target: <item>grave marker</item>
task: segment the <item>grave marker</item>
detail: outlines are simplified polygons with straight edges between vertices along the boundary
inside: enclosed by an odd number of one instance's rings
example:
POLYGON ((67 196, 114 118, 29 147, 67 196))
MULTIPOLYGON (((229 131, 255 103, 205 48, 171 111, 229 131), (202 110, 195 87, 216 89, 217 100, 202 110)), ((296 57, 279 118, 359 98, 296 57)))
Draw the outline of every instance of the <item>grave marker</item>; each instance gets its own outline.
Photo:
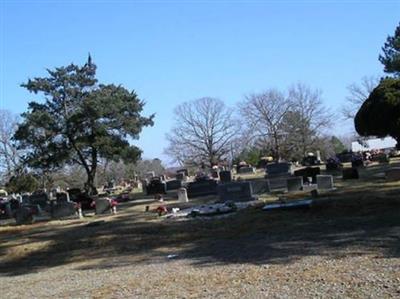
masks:
POLYGON ((330 190, 334 189, 333 175, 318 175, 317 178, 317 186, 318 190, 330 190))
POLYGON ((197 181, 189 183, 187 191, 189 198, 208 195, 212 195, 217 194, 217 183, 215 180, 209 179, 205 179, 203 180, 197 181))
POLYGON ((245 182, 234 182, 223 184, 218 185, 218 193, 219 197, 222 202, 231 201, 239 202, 242 201, 249 201, 254 200, 256 199, 252 196, 252 192, 251 183, 247 181, 243 181, 245 182))
POLYGON ((290 192, 294 192, 302 190, 303 186, 303 178, 301 177, 291 177, 286 179, 288 180, 286 181, 287 185, 287 191, 290 192))

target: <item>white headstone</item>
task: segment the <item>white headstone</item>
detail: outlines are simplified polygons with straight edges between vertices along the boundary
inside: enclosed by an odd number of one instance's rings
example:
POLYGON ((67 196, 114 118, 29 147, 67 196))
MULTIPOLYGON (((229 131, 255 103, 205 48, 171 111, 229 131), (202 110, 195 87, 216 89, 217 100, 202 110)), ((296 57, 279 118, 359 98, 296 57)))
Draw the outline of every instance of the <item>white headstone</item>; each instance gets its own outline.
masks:
POLYGON ((186 188, 181 188, 179 189, 178 190, 178 201, 181 202, 186 202, 190 201, 188 199, 187 192, 186 188))

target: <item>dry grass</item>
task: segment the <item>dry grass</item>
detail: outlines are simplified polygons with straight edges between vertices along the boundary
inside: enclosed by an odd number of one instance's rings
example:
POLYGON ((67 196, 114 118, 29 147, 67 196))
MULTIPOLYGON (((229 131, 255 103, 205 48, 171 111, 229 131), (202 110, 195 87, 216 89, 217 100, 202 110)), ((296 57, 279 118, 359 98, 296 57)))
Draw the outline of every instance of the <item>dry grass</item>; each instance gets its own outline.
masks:
MULTIPOLYGON (((65 271, 95 272, 99 279, 111 271, 117 278, 127 271, 134 271, 109 286, 84 287, 81 291, 95 298, 127 296, 150 297, 216 297, 242 297, 243 293, 259 296, 283 294, 282 285, 289 282, 295 286, 305 286, 304 292, 294 293, 290 290, 290 297, 302 297, 306 294, 325 297, 328 285, 337 297, 341 297, 338 289, 342 290, 344 297, 362 298, 369 295, 368 287, 377 290, 378 277, 373 276, 374 283, 367 284, 368 271, 374 275, 382 274, 388 287, 380 293, 383 297, 396 295, 399 276, 400 264, 400 201, 399 197, 400 183, 386 181, 374 175, 384 171, 384 165, 374 165, 362 171, 360 181, 343 181, 336 179, 337 191, 322 194, 311 209, 286 211, 266 212, 256 208, 240 211, 235 215, 223 218, 180 220, 161 220, 155 213, 144 213, 146 204, 155 209, 159 202, 131 201, 121 205, 119 214, 115 216, 91 217, 84 220, 54 221, 26 226, 0 227, 0 276, 5 277, 19 277, 28 280, 25 276, 30 273, 52 273, 61 267, 65 271), (265 285, 266 280, 275 286, 268 291, 256 290, 254 295, 251 287, 265 285), (177 260, 166 260, 167 254, 178 254, 177 260), (103 220, 99 225, 87 226, 87 223, 103 220), (159 273, 152 272, 159 267, 159 273), (216 292, 209 293, 210 288, 216 292)), ((174 195, 170 193, 166 205, 184 207, 188 204, 178 204, 174 195)), ((212 201, 213 197, 195 199, 191 204, 200 204, 212 201)), ((58 291, 57 295, 67 297, 75 294, 67 291, 58 291)), ((301 197, 307 194, 298 193, 293 197, 301 197)), ((272 196, 264 200, 273 200, 272 196)))

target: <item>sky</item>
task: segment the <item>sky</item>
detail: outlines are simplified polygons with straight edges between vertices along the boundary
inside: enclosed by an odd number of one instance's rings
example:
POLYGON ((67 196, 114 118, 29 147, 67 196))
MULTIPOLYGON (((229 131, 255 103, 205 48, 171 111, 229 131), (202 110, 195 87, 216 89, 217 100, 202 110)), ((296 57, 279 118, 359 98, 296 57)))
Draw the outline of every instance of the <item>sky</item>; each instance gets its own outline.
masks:
MULTIPOLYGON (((156 114, 154 127, 143 129, 139 140, 132 142, 143 150, 143 157, 167 159, 163 152, 166 145, 165 134, 172 128, 174 121, 174 108, 181 103, 203 97, 213 97, 221 99, 229 106, 235 107, 247 94, 274 88, 284 90, 294 83, 301 82, 322 90, 324 104, 333 112, 339 111, 348 95, 346 87, 350 84, 360 82, 363 76, 382 76, 383 67, 377 59, 388 35, 393 35, 395 28, 400 23, 400 1, 191 1, 36 1, 0 0, 0 108, 19 114, 25 111, 30 100, 40 100, 40 96, 31 94, 19 86, 30 78, 46 76, 46 69, 74 63, 84 65, 90 52, 97 69, 97 76, 100 82, 119 84, 130 90, 134 90, 146 103, 144 115, 156 114)), ((337 116, 331 133, 338 135, 352 131, 352 124, 337 116)))

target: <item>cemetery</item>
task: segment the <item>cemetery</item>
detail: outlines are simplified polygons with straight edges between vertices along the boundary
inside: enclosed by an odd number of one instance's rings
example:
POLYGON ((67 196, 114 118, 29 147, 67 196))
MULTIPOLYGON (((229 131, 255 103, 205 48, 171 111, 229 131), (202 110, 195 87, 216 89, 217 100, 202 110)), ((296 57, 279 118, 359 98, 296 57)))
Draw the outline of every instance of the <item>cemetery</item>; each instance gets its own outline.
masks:
POLYGON ((0 299, 67 298, 400 298, 400 39, 399 6, 391 1, 368 3, 324 3, 320 1, 248 1, 149 1, 93 1, 17 1, 6 1, 0 5, 2 45, 0 128, 0 299))
MULTIPOLYGON (((165 187, 171 181, 175 188, 157 189, 164 192, 162 202, 143 186, 143 190, 135 189, 127 193, 127 199, 118 203, 110 198, 118 198, 117 194, 94 198, 94 206, 79 216, 75 202, 77 191, 55 194, 53 202, 41 193, 35 194, 17 210, 16 225, 5 221, 0 228, 0 248, 8 253, 0 257, 1 270, 0 275, 21 275, 25 273, 51 273, 56 269, 67 265, 76 269, 100 269, 106 264, 110 271, 119 277, 117 285, 133 281, 130 275, 123 277, 118 274, 123 269, 137 269, 134 271, 149 271, 144 264, 159 262, 160 271, 151 281, 168 281, 163 269, 176 263, 190 272, 194 261, 208 266, 202 270, 202 275, 212 276, 217 263, 222 262, 234 265, 238 262, 257 268, 256 273, 261 277, 272 272, 289 277, 290 273, 278 266, 290 262, 295 269, 306 263, 312 265, 311 256, 322 250, 326 254, 341 256, 335 266, 315 275, 314 279, 334 277, 337 266, 348 264, 353 258, 347 253, 363 248, 362 256, 379 255, 382 263, 389 262, 396 254, 398 243, 394 240, 387 243, 388 247, 382 251, 379 244, 384 240, 399 233, 398 217, 400 181, 397 176, 400 161, 394 160, 385 165, 375 162, 358 170, 358 179, 349 180, 340 173, 332 174, 321 164, 314 183, 312 178, 313 170, 305 181, 302 166, 294 167, 290 175, 287 165, 270 177, 262 171, 257 172, 255 178, 237 180, 239 173, 228 171, 217 180, 213 179, 211 173, 208 178, 202 177, 196 181, 195 176, 187 175, 187 182, 166 179, 165 187), (269 183, 277 177, 286 181, 284 187, 274 189, 269 183), (43 215, 31 222, 20 219, 30 219, 33 205, 43 215), (358 240, 357 227, 368 228, 361 244, 358 240), (252 238, 254 232, 269 233, 267 240, 252 238), (342 236, 355 235, 343 244, 337 245, 342 236), (307 227, 299 232, 295 225, 300 222, 307 227), (324 235, 335 234, 332 240, 325 240, 324 235), (51 244, 46 239, 47 233, 53 234, 51 244), (90 250, 90 255, 80 255, 81 250, 90 250), (270 265, 267 269, 257 267, 259 263, 270 265), (24 233, 24 241, 20 240, 16 232, 24 233), (16 254, 21 248, 25 248, 23 255, 16 254), (44 261, 44 256, 52 256, 51 260, 44 261), (318 190, 317 196, 312 196, 312 190, 318 190), (296 246, 287 240, 297 240, 296 246), (58 251, 65 246, 69 251, 58 251), (229 242, 229 252, 224 248, 229 242), (333 228, 340 223, 341 229, 333 228), (381 226, 388 228, 382 232, 381 226), (103 260, 105 253, 109 258, 103 260), (26 268, 27 260, 30 266, 26 268), (70 238, 75 240, 72 244, 70 238)), ((155 288, 149 293, 153 296, 160 296, 161 289, 155 288)), ((92 295, 103 289, 99 286, 88 292, 92 295)), ((351 162, 343 164, 344 170, 351 169, 351 162)), ((213 284, 213 288, 221 288, 222 284, 213 284)), ((363 266, 368 266, 370 262, 366 259, 363 266)))

